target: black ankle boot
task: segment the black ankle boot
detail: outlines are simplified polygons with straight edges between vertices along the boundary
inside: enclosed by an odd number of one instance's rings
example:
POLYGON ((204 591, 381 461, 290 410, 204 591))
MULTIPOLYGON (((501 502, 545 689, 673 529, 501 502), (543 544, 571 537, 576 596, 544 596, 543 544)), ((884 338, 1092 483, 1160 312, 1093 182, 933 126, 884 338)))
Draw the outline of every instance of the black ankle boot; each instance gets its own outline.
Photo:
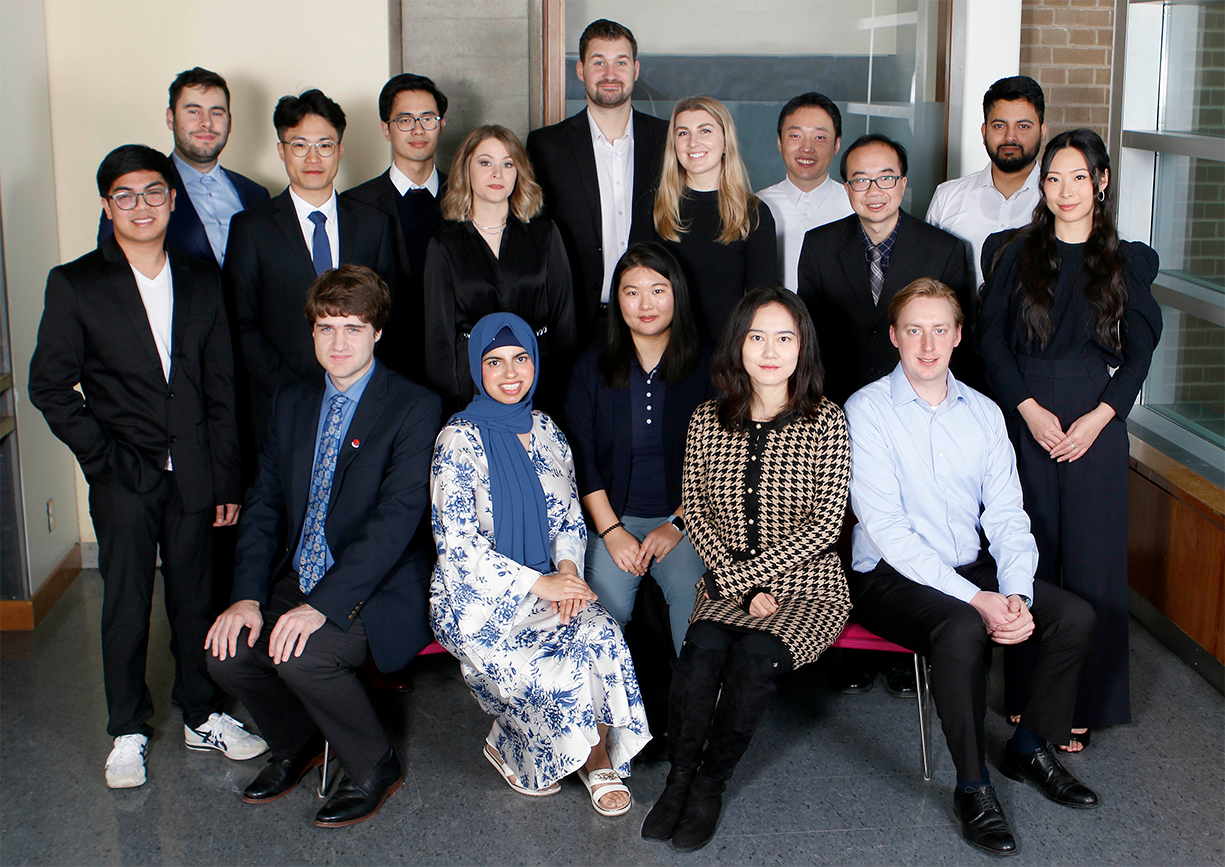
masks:
POLYGON ((722 670, 727 654, 705 648, 686 639, 679 658, 673 663, 674 670, 670 693, 668 731, 671 767, 665 789, 642 824, 641 835, 644 840, 667 840, 672 836, 701 758, 718 697, 722 670))
POLYGON ((711 780, 699 769, 690 786, 681 815, 672 836, 672 848, 682 852, 694 851, 704 847, 714 838, 722 810, 722 795, 725 790, 725 782, 721 780, 711 780))

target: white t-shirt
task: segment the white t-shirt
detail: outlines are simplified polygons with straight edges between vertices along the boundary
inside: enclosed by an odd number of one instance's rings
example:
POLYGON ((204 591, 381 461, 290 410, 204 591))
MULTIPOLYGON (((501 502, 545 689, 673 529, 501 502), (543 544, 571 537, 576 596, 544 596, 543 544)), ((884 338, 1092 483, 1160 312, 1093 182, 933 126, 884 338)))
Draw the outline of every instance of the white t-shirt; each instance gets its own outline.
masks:
MULTIPOLYGON (((169 382, 171 366, 173 307, 173 287, 170 263, 168 256, 162 269, 156 277, 150 279, 130 265, 144 306, 165 379, 169 382)), ((165 469, 173 470, 172 461, 168 453, 165 469)))

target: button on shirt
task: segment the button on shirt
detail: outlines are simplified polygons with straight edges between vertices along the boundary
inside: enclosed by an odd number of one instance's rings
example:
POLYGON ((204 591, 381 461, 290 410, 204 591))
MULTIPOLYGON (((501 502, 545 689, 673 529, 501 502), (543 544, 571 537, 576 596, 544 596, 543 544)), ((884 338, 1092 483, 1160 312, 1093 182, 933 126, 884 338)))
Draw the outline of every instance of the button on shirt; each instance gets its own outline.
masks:
POLYGON ((313 243, 315 224, 309 217, 315 211, 321 211, 327 219, 324 227, 328 238, 333 266, 341 264, 340 256, 337 213, 337 195, 334 189, 329 200, 319 207, 314 206, 302 199, 290 187, 289 194, 299 221, 308 255, 313 249, 313 243))
POLYGON ((609 142, 590 113, 588 112, 599 185, 601 210, 602 248, 604 264, 604 278, 601 290, 601 301, 607 303, 610 296, 610 284, 616 264, 627 248, 632 217, 632 199, 634 176, 634 163, 633 117, 631 112, 624 134, 614 142, 609 142))
POLYGON ((244 208, 237 190, 218 162, 207 173, 202 173, 180 158, 176 152, 171 157, 182 179, 185 190, 204 227, 211 248, 219 266, 223 264, 230 222, 233 215, 244 208))
MULTIPOLYGON (((319 459, 319 450, 331 405, 332 399, 336 394, 343 394, 349 400, 343 405, 340 426, 340 440, 341 446, 337 460, 337 469, 346 452, 354 450, 353 442, 347 438, 348 430, 362 396, 378 362, 376 360, 363 376, 343 392, 336 388, 329 375, 325 375, 325 387, 316 432, 316 450, 311 470, 319 459)), ((300 532, 298 542, 292 561, 295 570, 299 570, 305 533, 305 523, 300 532)), ((325 554, 325 572, 332 567, 334 560, 329 544, 325 554)), ((332 494, 337 490, 336 479, 333 477, 332 494)))
POLYGON ((436 165, 424 184, 416 184, 410 179, 393 163, 389 171, 389 178, 399 195, 403 197, 409 189, 424 189, 437 199, 440 185, 439 173, 436 165))
POLYGON ((798 292, 798 262, 805 233, 814 228, 848 216, 854 212, 842 185, 828 175, 826 180, 810 192, 803 192, 787 178, 779 183, 757 192, 757 196, 768 205, 775 219, 779 265, 785 287, 793 292, 798 292))
MULTIPOLYGON (((173 283, 169 257, 167 257, 162 270, 152 279, 146 277, 134 267, 130 266, 145 309, 151 331, 165 380, 169 383, 171 367, 172 329, 173 315, 173 283)), ((173 470, 172 461, 168 453, 165 470, 173 470)))
POLYGON ((940 184, 932 197, 926 217, 927 222, 969 242, 972 246, 977 285, 981 288, 984 278, 981 261, 982 249, 986 238, 992 233, 1027 226, 1031 220, 1033 211, 1040 199, 1038 180, 1039 170, 1036 162, 1020 190, 1006 199, 994 185, 990 163, 980 172, 940 184))
POLYGON ((859 522, 853 530, 852 569, 869 573, 882 559, 907 578, 967 602, 981 589, 953 571, 979 557, 981 526, 997 565, 1000 592, 1005 595, 1019 594, 1032 598, 1037 549, 1024 508, 1013 449, 1007 437, 1003 416, 995 403, 947 375, 948 393, 942 404, 934 408, 918 397, 899 364, 892 373, 856 392, 846 403, 852 458, 850 493, 852 508, 859 522))
POLYGON ((666 486, 663 482, 666 471, 662 426, 666 395, 666 384, 658 374, 658 366, 647 375, 635 359, 630 366, 630 398, 631 408, 632 454, 624 457, 630 461, 631 471, 624 513, 639 517, 650 517, 669 514, 673 510, 668 503, 666 486))

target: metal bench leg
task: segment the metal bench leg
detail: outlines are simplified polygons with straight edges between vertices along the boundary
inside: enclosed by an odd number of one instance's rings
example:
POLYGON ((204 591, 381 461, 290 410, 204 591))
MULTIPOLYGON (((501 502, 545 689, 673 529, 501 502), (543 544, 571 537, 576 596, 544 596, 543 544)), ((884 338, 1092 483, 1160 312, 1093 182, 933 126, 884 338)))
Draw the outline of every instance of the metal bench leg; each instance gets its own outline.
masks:
POLYGON ((923 773, 924 781, 931 781, 933 772, 931 751, 932 747, 930 689, 926 658, 916 652, 913 656, 917 692, 923 773))
POLYGON ((325 740, 325 746, 323 763, 321 767, 321 779, 317 794, 319 798, 326 798, 328 789, 328 771, 330 755, 330 743, 325 740))

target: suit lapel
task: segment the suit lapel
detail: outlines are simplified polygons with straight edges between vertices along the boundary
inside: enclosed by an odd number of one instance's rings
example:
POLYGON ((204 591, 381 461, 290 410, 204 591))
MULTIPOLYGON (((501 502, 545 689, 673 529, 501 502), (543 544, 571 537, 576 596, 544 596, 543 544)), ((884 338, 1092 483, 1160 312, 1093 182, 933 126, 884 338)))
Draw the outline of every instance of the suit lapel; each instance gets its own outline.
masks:
POLYGON ((896 238, 890 256, 890 266, 886 273, 881 295, 880 302, 877 306, 875 320, 881 320, 887 318, 888 309, 893 296, 912 281, 923 274, 913 274, 912 265, 917 259, 917 238, 910 216, 899 208, 899 220, 896 238))
POLYGON ((334 505, 348 467, 357 455, 384 411, 387 388, 387 370, 378 363, 363 393, 340 448, 329 498, 329 509, 334 505))
POLYGON ((336 265, 342 264, 353 260, 355 246, 357 242, 359 217, 353 203, 347 199, 338 197, 337 204, 337 211, 340 261, 336 265))
POLYGON ((295 535, 290 541, 291 551, 295 548, 304 523, 310 494, 310 488, 318 440, 317 431, 324 387, 323 379, 316 379, 317 385, 308 399, 297 402, 292 409, 292 424, 290 434, 293 444, 293 460, 291 474, 292 489, 287 493, 286 501, 290 506, 293 516, 292 528, 295 535))
POLYGON ((862 242, 858 227, 858 217, 853 216, 845 221, 848 230, 844 237, 844 243, 837 255, 851 299, 851 304, 859 321, 872 321, 875 315, 872 301, 870 280, 862 242))
POLYGON ((313 282, 316 274, 311 253, 306 244, 293 202, 288 189, 275 199, 276 209, 273 220, 281 232, 300 265, 309 275, 309 281, 313 282))
POLYGON ((172 279, 172 340, 169 349, 171 364, 168 381, 172 381, 178 369, 177 360, 182 351, 182 344, 186 323, 190 316, 194 299, 193 287, 189 267, 186 262, 181 262, 176 253, 170 253, 170 260, 172 279))
POLYGON ((217 264, 204 226, 186 188, 178 168, 172 158, 170 161, 173 173, 173 184, 176 192, 175 203, 175 215, 180 226, 183 237, 179 245, 187 252, 200 251, 207 251, 207 260, 217 264))
POLYGON ((597 239, 602 239, 602 215, 598 175, 588 117, 588 113, 585 109, 572 117, 568 131, 572 156, 575 161, 575 175, 588 199, 589 211, 593 218, 592 227, 597 239))
POLYGON ((103 251, 107 264, 107 272, 114 289, 114 296, 128 317, 137 340, 144 350, 149 359, 161 374, 161 362, 142 297, 127 259, 112 236, 104 242, 103 251))
POLYGON ((634 118, 634 171, 633 196, 635 203, 645 196, 652 195, 659 179, 655 177, 656 167, 652 158, 657 151, 653 134, 649 131, 651 127, 646 123, 641 122, 643 114, 635 110, 633 114, 634 118))

